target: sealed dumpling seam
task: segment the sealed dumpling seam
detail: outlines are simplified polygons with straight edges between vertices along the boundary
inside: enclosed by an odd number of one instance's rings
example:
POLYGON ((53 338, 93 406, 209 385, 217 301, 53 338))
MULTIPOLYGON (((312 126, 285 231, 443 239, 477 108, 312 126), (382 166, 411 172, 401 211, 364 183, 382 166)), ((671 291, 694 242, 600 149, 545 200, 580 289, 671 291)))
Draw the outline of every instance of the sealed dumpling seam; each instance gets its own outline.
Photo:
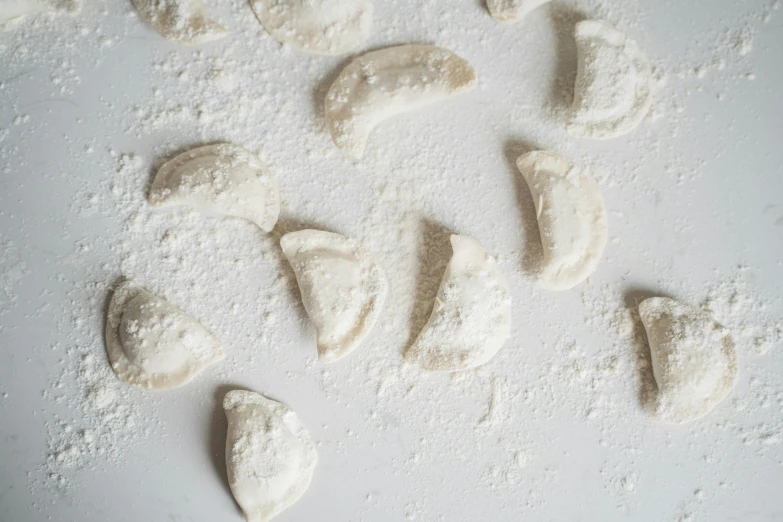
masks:
POLYGON ((361 46, 368 38, 372 21, 373 5, 372 0, 251 0, 251 5, 258 19, 272 36, 279 41, 305 51, 319 54, 332 55, 343 54, 361 46))
POLYGON ((267 232, 271 231, 279 217, 280 203, 277 180, 273 173, 263 165, 256 155, 241 147, 227 143, 220 143, 195 148, 180 154, 163 164, 158 171, 148 196, 150 204, 157 207, 186 206, 198 211, 214 213, 247 219, 267 232))
POLYGON ((703 311, 669 298, 655 297, 644 300, 639 306, 639 311, 648 339, 654 376, 658 387, 658 393, 654 405, 654 414, 664 421, 676 423, 688 422, 706 415, 730 393, 736 382, 738 371, 737 357, 732 338, 728 331, 703 311))
POLYGON ((542 287, 549 290, 563 290, 571 288, 583 281, 595 271, 600 261, 608 236, 607 216, 603 198, 595 181, 582 169, 578 168, 565 158, 551 152, 535 151, 520 156, 517 161, 518 169, 525 179, 533 197, 544 255, 544 265, 539 279, 542 287))
POLYGON ((603 21, 586 20, 578 23, 575 30, 578 58, 574 98, 567 128, 569 133, 577 137, 597 139, 611 139, 631 132, 649 112, 652 101, 652 70, 647 58, 636 43, 621 32, 603 21))
POLYGON ((295 273, 305 310, 316 328, 319 361, 333 362, 347 355, 357 348, 372 330, 381 312, 388 290, 386 277, 368 250, 356 241, 334 233, 315 230, 304 230, 283 235, 280 244, 295 273))
POLYGON ((511 300, 508 284, 495 258, 489 255, 477 241, 466 236, 451 235, 453 254, 442 279, 429 320, 405 355, 407 360, 429 371, 455 371, 464 370, 484 364, 494 357, 510 335, 510 314, 511 300))
POLYGON ((469 63, 452 52, 438 47, 425 45, 402 45, 369 52, 356 58, 344 68, 327 93, 325 104, 326 123, 335 144, 349 156, 355 158, 362 158, 371 131, 380 122, 395 115, 470 91, 477 85, 476 73, 469 63))
POLYGON ((282 404, 250 391, 235 390, 227 393, 223 403, 228 422, 226 445, 226 462, 229 484, 233 495, 245 514, 248 522, 266 522, 296 502, 309 487, 317 460, 317 453, 306 429, 294 411, 282 404))
POLYGON ((125 281, 117 286, 111 298, 107 315, 105 336, 107 352, 113 369, 119 378, 127 383, 150 389, 167 389, 184 385, 209 366, 223 359, 222 343, 195 320, 165 300, 154 295, 130 281, 125 281))

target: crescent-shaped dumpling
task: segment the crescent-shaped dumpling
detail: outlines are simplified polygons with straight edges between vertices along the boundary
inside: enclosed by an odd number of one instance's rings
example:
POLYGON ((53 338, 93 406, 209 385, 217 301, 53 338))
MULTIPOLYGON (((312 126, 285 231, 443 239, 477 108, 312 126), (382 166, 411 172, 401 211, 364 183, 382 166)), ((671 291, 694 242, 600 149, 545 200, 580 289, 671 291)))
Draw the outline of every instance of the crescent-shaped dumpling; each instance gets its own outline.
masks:
POLYGON ((316 328, 318 356, 321 362, 333 362, 351 353, 369 334, 378 318, 388 291, 388 285, 384 274, 369 251, 354 240, 335 233, 315 230, 303 230, 284 235, 281 239, 281 246, 295 273, 305 310, 316 328))
POLYGON ((243 218, 255 223, 264 231, 271 231, 278 219, 280 203, 276 178, 260 161, 257 156, 243 148, 226 143, 199 147, 180 154, 160 167, 150 190, 148 200, 155 207, 188 206, 200 211, 214 213, 243 218))
POLYGON ((372 22, 373 4, 371 0, 251 0, 251 5, 258 19, 275 39, 304 51, 318 54, 331 55, 343 54, 361 46, 368 38, 372 22))
POLYGON ((653 371, 658 388, 654 412, 657 417, 667 422, 682 423, 697 419, 707 414, 731 392, 737 379, 738 371, 737 356, 732 338, 728 330, 718 323, 706 312, 669 298, 655 297, 644 300, 639 306, 639 313, 645 328, 650 348, 653 371))
POLYGON ((574 98, 567 127, 569 133, 578 137, 596 139, 608 139, 630 133, 648 113, 652 102, 652 69, 646 57, 637 44, 623 33, 602 21, 587 20, 577 23, 575 31, 578 59, 574 98))
POLYGON ((510 314, 511 302, 508 284, 495 259, 475 240, 465 236, 451 235, 453 254, 444 274, 428 321, 413 344, 406 353, 406 359, 429 371, 444 371, 451 372, 472 368, 488 362, 499 350, 510 335, 510 314))
POLYGON ((132 0, 137 11, 149 24, 153 29, 166 39, 176 42, 189 45, 198 45, 225 37, 228 33, 226 29, 209 17, 201 0, 132 0))
POLYGON ((148 389, 166 389, 179 387, 187 383, 204 369, 224 358, 221 342, 195 320, 165 300, 152 294, 130 281, 124 281, 114 291, 108 309, 105 334, 107 351, 113 370, 122 381, 148 389))
POLYGON ((282 404, 250 391, 234 390, 225 395, 223 405, 228 421, 226 448, 226 462, 229 484, 233 495, 249 522, 266 522, 296 502, 309 487, 317 460, 317 453, 306 429, 294 411, 282 404))
POLYGON ((326 122, 334 143, 348 155, 355 158, 362 158, 370 132, 381 120, 472 90, 477 84, 476 73, 469 63, 452 52, 435 46, 425 45, 401 45, 367 53, 355 59, 344 68, 327 93, 325 104, 326 122))
POLYGON ((497 20, 503 22, 514 22, 520 20, 528 13, 551 0, 486 0, 487 7, 491 15, 497 20))
POLYGON ((537 151, 519 156, 517 166, 529 186, 536 209, 544 256, 544 264, 540 279, 541 287, 550 290, 563 290, 571 288, 585 280, 597 267, 607 241, 607 217, 603 199, 595 181, 583 171, 564 158, 551 152, 537 151))
POLYGON ((0 24, 20 17, 37 14, 37 13, 61 11, 74 12, 78 10, 80 6, 78 0, 0 0, 0 24))

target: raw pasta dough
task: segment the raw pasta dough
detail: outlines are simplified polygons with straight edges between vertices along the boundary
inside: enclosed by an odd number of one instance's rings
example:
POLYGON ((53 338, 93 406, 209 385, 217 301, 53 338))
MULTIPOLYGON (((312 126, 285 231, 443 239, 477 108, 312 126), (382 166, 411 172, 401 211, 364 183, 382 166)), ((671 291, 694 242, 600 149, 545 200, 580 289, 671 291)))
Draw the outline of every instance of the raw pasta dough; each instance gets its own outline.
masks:
POLYGON ((266 522, 296 502, 308 488, 317 462, 317 453, 308 433, 295 412, 282 404, 250 391, 234 390, 226 394, 223 405, 228 421, 228 428, 226 444, 226 462, 229 484, 233 495, 245 514, 248 522, 266 522))
POLYGON ((327 93, 325 105, 326 121, 334 143, 350 157, 361 159, 371 130, 380 122, 403 112, 409 111, 472 90, 477 84, 475 71, 468 62, 448 50, 428 45, 401 45, 367 53, 355 59, 344 68, 327 93))
POLYGON ((352 352, 368 335, 377 320, 386 297, 388 287, 385 276, 374 260, 370 252, 356 241, 334 233, 315 230, 304 230, 287 234, 281 238, 281 246, 296 275, 304 307, 316 329, 319 361, 333 362, 352 352))
POLYGON ((529 187, 534 201, 544 254, 544 264, 540 279, 541 287, 551 290, 563 290, 571 288, 585 280, 598 267, 607 239, 607 218, 603 199, 595 181, 565 158, 550 152, 536 151, 519 156, 517 165, 529 187))
POLYGON ((251 5, 258 19, 270 34, 279 41, 293 46, 301 50, 318 54, 335 55, 346 53, 361 46, 368 38, 372 22, 373 4, 371 0, 251 0, 251 5))
POLYGON ((453 255, 446 269, 429 319, 416 340, 406 353, 406 359, 429 371, 457 371, 472 368, 488 362, 499 350, 510 335, 510 310, 511 302, 508 284, 495 259, 487 253, 479 243, 467 236, 451 235, 453 255))
POLYGON ((266 232, 272 230, 278 218, 280 205, 277 181, 274 175, 264 166, 256 156, 243 148, 226 143, 199 147, 180 154, 160 167, 150 190, 148 200, 155 207, 188 206, 200 211, 210 212, 243 218, 255 223, 266 232))
POLYGON ((115 289, 110 302, 107 316, 105 337, 108 355, 113 369, 121 380, 147 389, 162 389, 175 388, 186 384, 205 368, 223 359, 222 343, 195 320, 165 300, 154 295, 130 281, 124 281, 115 289))
POLYGON ((737 357, 731 334, 705 312, 669 298, 655 297, 644 300, 639 306, 639 312, 646 331, 650 347, 652 364, 658 391, 654 414, 666 422, 681 423, 697 419, 707 414, 729 394, 736 382, 738 371, 737 357))
POLYGON ((637 44, 623 33, 603 21, 588 20, 577 23, 575 32, 578 54, 577 74, 574 97, 567 129, 570 134, 578 137, 596 139, 611 139, 631 132, 648 113, 652 102, 652 70, 646 57, 637 44))

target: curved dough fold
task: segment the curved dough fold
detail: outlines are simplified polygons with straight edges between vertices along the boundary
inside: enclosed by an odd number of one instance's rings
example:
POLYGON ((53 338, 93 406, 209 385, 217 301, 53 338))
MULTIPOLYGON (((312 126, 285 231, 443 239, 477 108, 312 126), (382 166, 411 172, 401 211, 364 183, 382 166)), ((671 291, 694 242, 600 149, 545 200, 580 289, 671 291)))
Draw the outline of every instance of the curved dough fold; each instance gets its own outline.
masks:
POLYGON ((652 70, 647 58, 636 43, 621 32, 603 21, 588 20, 577 23, 575 31, 578 56, 577 74, 574 97, 567 129, 570 134, 578 137, 596 139, 611 139, 631 132, 648 113, 652 102, 652 70))
POLYGON ((428 45, 401 45, 367 53, 355 59, 344 68, 327 93, 325 105, 326 122, 334 143, 350 157, 362 158, 370 132, 380 122, 396 115, 472 90, 477 85, 476 74, 472 66, 465 60, 448 50, 428 45))
POLYGON ((152 294, 130 281, 124 281, 114 291, 108 309, 105 334, 107 351, 113 370, 122 381, 148 389, 166 389, 179 387, 187 383, 207 367, 223 359, 222 343, 195 320, 165 300, 152 294))
POLYGON ((281 239, 281 246, 295 273, 304 307, 316 329, 319 361, 333 362, 351 353, 366 338, 379 317, 388 289, 386 278, 369 251, 356 241, 335 233, 313 230, 304 230, 284 235, 281 239))
POLYGON ((565 158, 550 152, 536 151, 519 156, 517 166, 529 186, 535 205, 544 255, 544 264, 540 279, 541 287, 550 290, 563 290, 571 288, 585 280, 597 268, 607 241, 607 217, 603 199, 595 181, 565 158))
POLYGON ((346 53, 361 46, 368 38, 372 22, 373 4, 370 0, 251 0, 251 5, 258 19, 275 39, 304 51, 318 54, 335 55, 346 53))
POLYGON ((738 372, 737 354, 730 333, 705 312, 672 299, 659 297, 645 299, 639 306, 639 313, 647 334, 653 370, 658 389, 654 412, 657 417, 667 422, 682 423, 697 419, 707 414, 729 394, 736 383, 738 372))
POLYGON ((199 147, 180 154, 160 167, 150 190, 148 200, 155 207, 188 206, 203 212, 209 212, 243 218, 255 223, 266 232, 271 231, 278 219, 280 205, 277 181, 275 177, 260 161, 257 156, 243 148, 225 143, 199 147))
POLYGON ((306 429, 296 414, 286 406, 254 392, 235 390, 225 394, 223 405, 228 421, 228 428, 226 444, 226 462, 229 484, 233 495, 245 514, 248 522, 266 522, 295 503, 309 487, 317 460, 317 453, 306 429))
POLYGON ((429 371, 445 371, 450 372, 469 369, 486 363, 496 354, 510 335, 510 310, 511 302, 508 284, 495 259, 487 253, 479 243, 467 236, 451 235, 453 253, 440 285, 429 320, 405 355, 406 359, 429 371))

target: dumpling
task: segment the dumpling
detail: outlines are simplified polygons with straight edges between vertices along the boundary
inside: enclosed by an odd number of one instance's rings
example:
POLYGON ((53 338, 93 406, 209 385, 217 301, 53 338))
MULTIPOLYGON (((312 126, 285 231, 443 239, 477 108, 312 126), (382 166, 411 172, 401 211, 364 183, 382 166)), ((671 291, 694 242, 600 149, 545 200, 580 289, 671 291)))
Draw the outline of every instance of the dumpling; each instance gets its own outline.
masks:
POLYGON ((150 190, 148 200, 155 207, 188 206, 200 211, 214 213, 243 218, 255 223, 266 232, 271 231, 278 219, 280 203, 276 178, 260 161, 257 156, 243 148, 226 143, 199 147, 180 154, 160 167, 150 190))
POLYGON ((491 14, 496 20, 504 22, 514 22, 521 19, 531 11, 552 0, 486 0, 487 6, 491 14))
POLYGON ((166 39, 176 42, 189 45, 197 45, 213 41, 225 37, 228 33, 225 28, 209 17, 201 0, 132 0, 137 11, 150 25, 157 32, 166 39))
POLYGON ((587 20, 577 23, 575 31, 578 59, 574 98, 567 128, 568 132, 576 137, 596 139, 611 139, 631 132, 648 113, 652 102, 652 69, 646 57, 635 42, 613 27, 602 21, 587 20))
POLYGON ((80 7, 78 0, 0 0, 0 24, 21 17, 46 12, 53 12, 57 11, 74 12, 78 11, 80 7))
POLYGON ((653 371, 658 388, 654 414, 662 420, 673 423, 683 423, 697 419, 707 414, 731 392, 737 379, 738 371, 737 356, 731 334, 705 312, 672 299, 659 297, 645 299, 639 306, 639 313, 645 328, 650 348, 653 371))
POLYGON ((251 5, 258 19, 275 39, 307 52, 328 55, 336 55, 346 53, 361 46, 368 38, 372 22, 373 4, 371 0, 251 0, 251 5))
POLYGON ((564 158, 551 152, 537 151, 519 156, 517 166, 529 186, 535 206, 544 255, 544 264, 540 279, 541 287, 550 290, 563 290, 571 288, 585 280, 597 268, 607 241, 607 217, 603 199, 595 181, 583 171, 564 158))
POLYGON ((508 284, 495 259, 487 253, 479 243, 467 236, 451 235, 453 254, 447 267, 438 291, 430 318, 413 344, 406 353, 406 359, 429 371, 445 371, 450 372, 469 369, 486 363, 495 355, 510 336, 510 318, 511 300, 508 284))
POLYGON ((354 240, 335 233, 315 230, 304 230, 284 235, 281 239, 281 246, 295 273, 300 290, 304 307, 316 329, 318 355, 320 362, 333 362, 351 353, 367 336, 377 321, 387 294, 388 286, 385 276, 369 251, 354 240))
POLYGON ((235 499, 244 512, 248 522, 266 522, 295 503, 309 487, 317 460, 317 453, 306 429, 294 411, 280 403, 253 392, 234 390, 225 395, 223 406, 228 420, 228 428, 226 444, 226 463, 230 488, 235 499))
POLYGON ((334 143, 350 157, 361 159, 371 130, 380 122, 395 115, 470 91, 477 85, 476 73, 468 62, 448 50, 428 45, 400 45, 366 53, 355 59, 344 68, 327 93, 325 104, 326 122, 334 143))
POLYGON ((195 320, 165 300, 154 295, 130 281, 124 281, 114 291, 108 309, 105 334, 108 356, 113 369, 122 381, 148 389, 166 389, 179 387, 189 382, 204 369, 224 358, 222 343, 195 320))

